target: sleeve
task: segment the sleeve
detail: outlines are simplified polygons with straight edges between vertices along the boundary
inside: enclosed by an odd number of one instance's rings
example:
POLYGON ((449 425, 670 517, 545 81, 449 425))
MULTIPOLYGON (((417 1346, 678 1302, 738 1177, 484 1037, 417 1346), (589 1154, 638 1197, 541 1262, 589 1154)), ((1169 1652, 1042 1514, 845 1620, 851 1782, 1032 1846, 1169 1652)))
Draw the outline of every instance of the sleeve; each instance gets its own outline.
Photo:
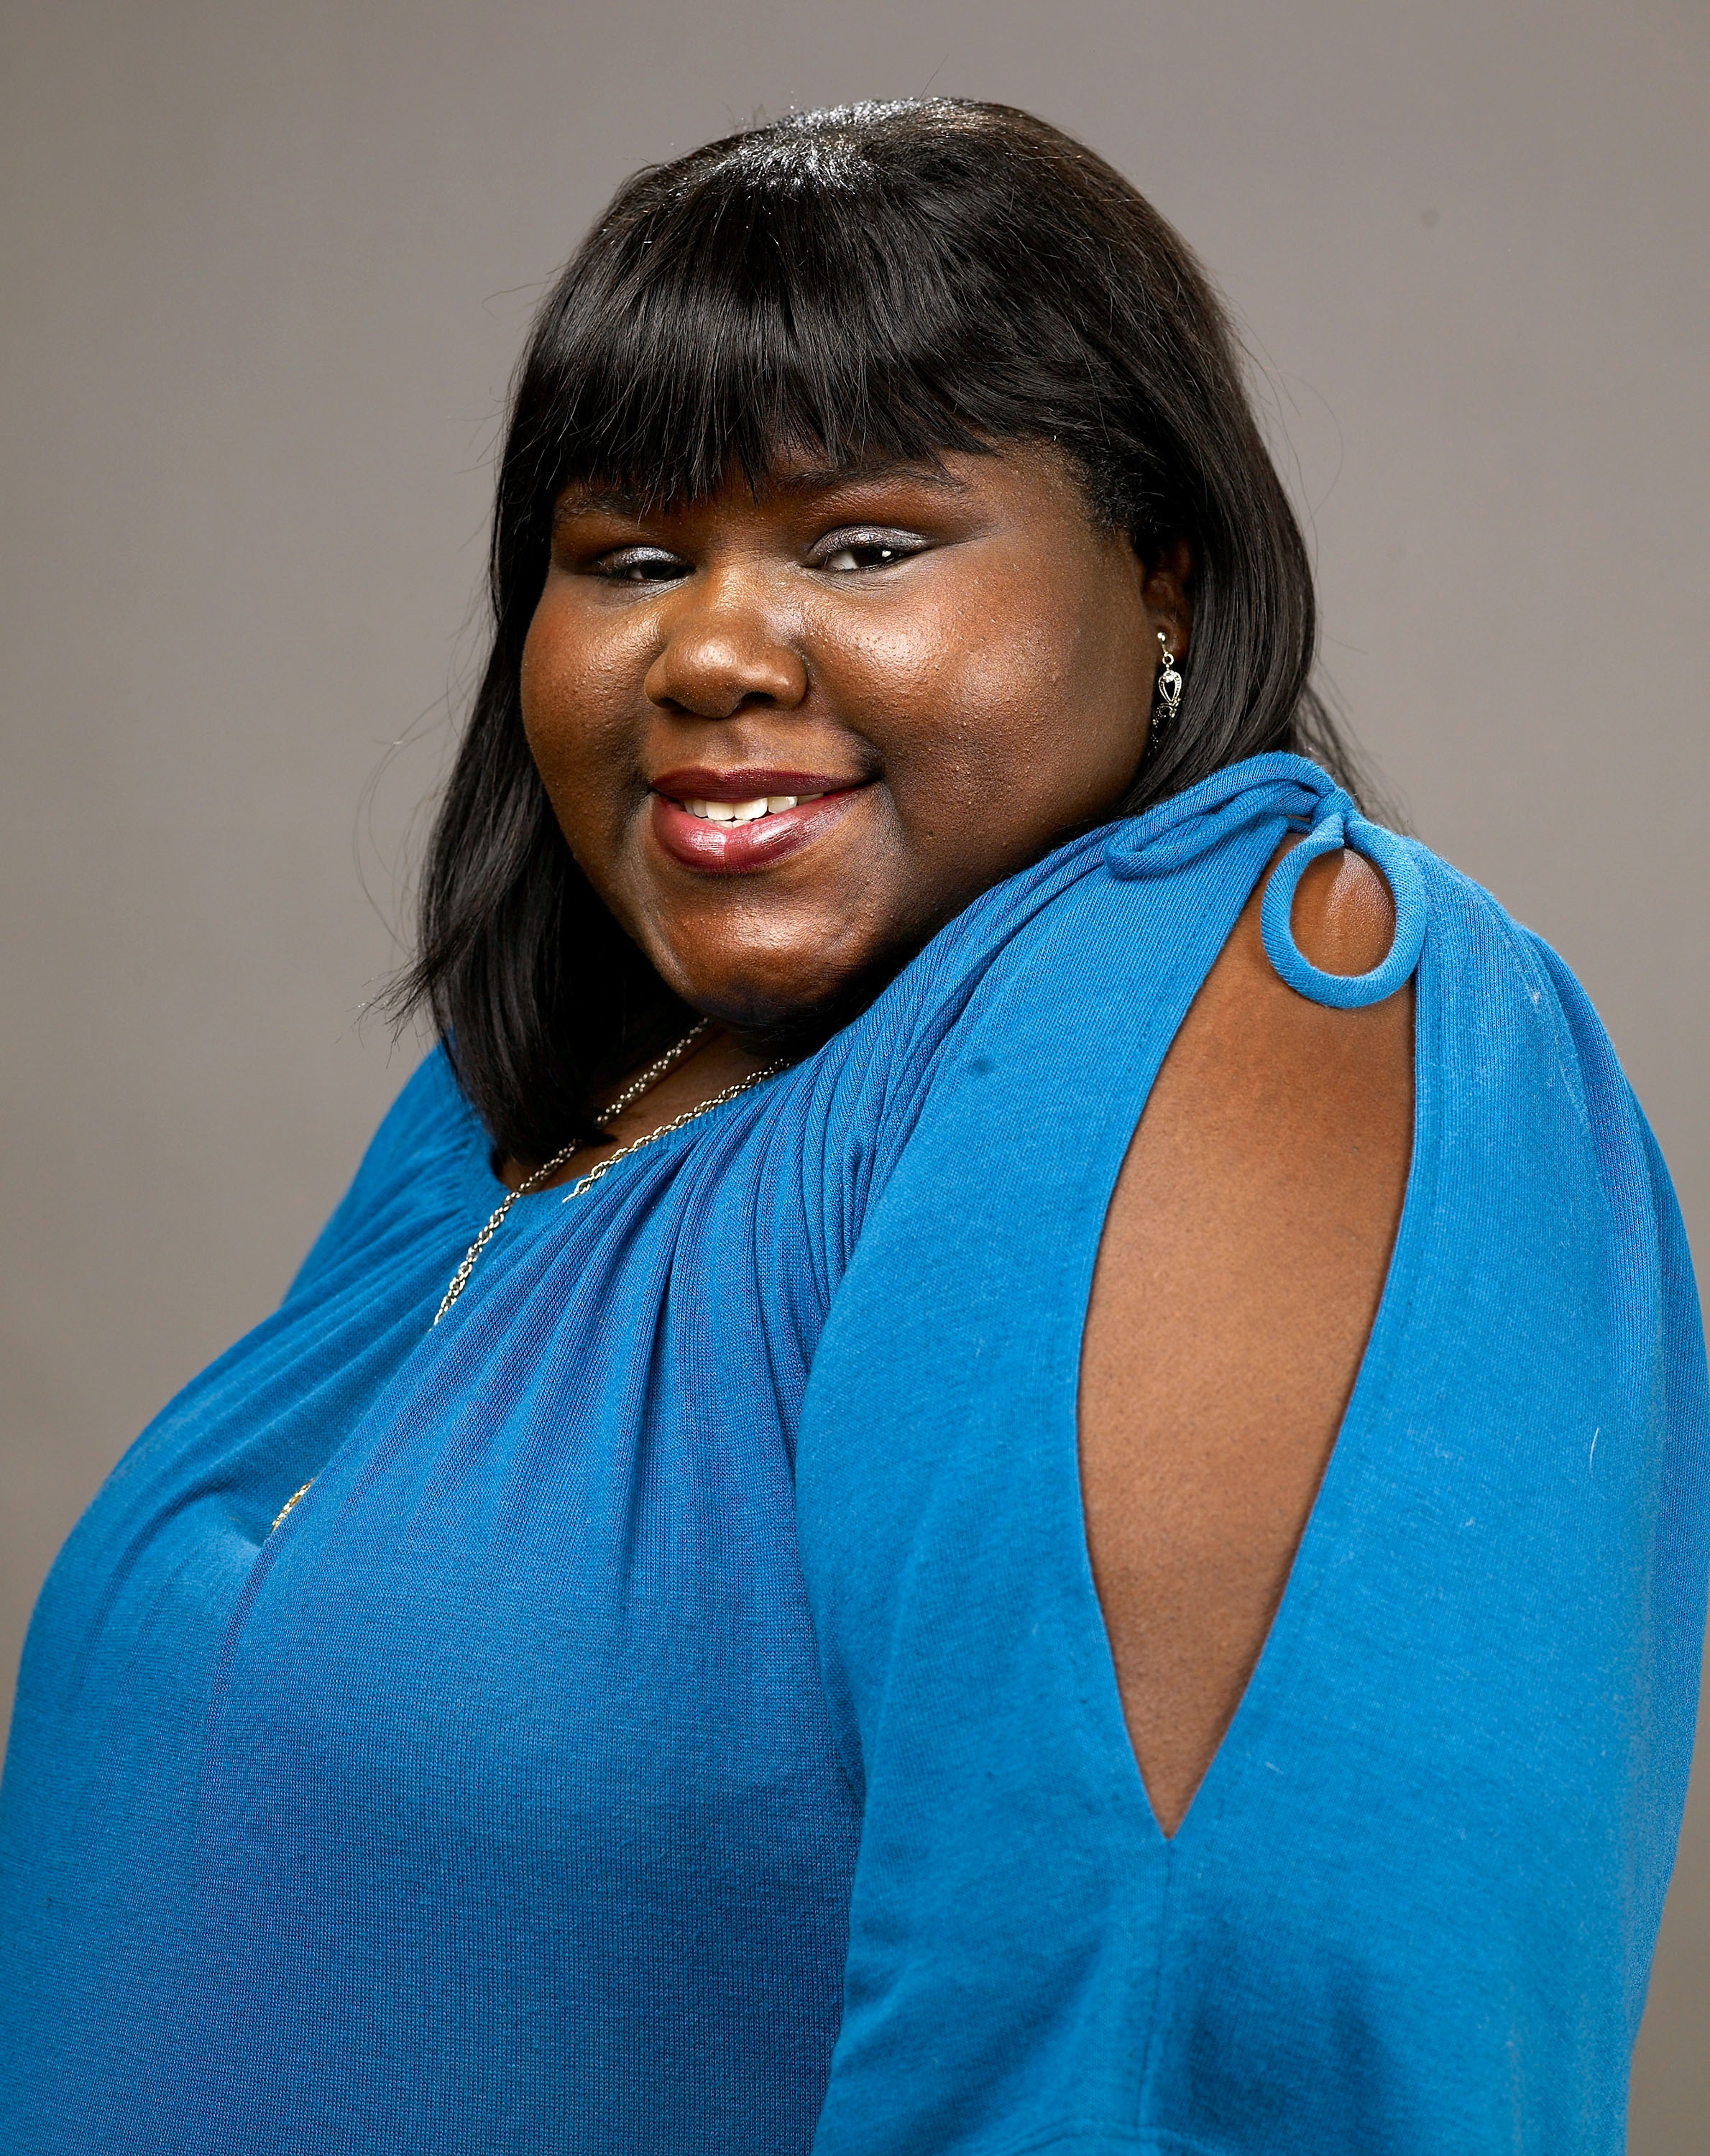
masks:
POLYGON ((1429 916, 1417 994, 1415 1152, 1389 1281, 1339 1436, 1269 1637, 1191 1810, 1173 1837, 1158 1830, 1133 1762, 1085 1547, 1075 1425, 1081 1333, 1105 1207, 1158 1062, 1220 939, 1205 925, 1225 904, 1205 876, 1132 880, 1081 916, 1071 911, 968 1025, 865 1222, 814 1360, 797 1458, 801 1549, 833 1717, 862 1807, 842 2022, 814 2156, 1131 2155, 1136 2151, 1600 2152, 1618 2145, 1629 2056, 1685 1794, 1710 1557, 1710 1463, 1702 1329, 1673 1194, 1603 1030, 1568 970, 1473 886, 1414 848, 1429 916))
POLYGON ((458 1088, 443 1046, 436 1047, 416 1068, 379 1125, 347 1191, 303 1260, 282 1301, 286 1305, 315 1290, 400 1196, 451 1165, 480 1138, 479 1126, 458 1088))

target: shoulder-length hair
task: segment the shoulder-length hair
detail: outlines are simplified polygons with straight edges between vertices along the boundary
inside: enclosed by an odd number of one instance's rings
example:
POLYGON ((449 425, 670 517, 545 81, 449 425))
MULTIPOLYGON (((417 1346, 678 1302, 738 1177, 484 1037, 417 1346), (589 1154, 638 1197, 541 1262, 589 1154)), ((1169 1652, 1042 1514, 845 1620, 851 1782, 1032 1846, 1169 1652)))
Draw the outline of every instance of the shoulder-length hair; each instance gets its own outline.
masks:
POLYGON ((663 502, 704 498, 735 471, 758 483, 783 447, 823 453, 832 465, 1050 442, 1080 467, 1094 515, 1127 532, 1144 559, 1180 536, 1191 547, 1194 627, 1179 713, 1140 762, 1123 808, 1132 813, 1255 752, 1298 747, 1348 777, 1348 756, 1308 683, 1316 633, 1312 581, 1300 531, 1253 418, 1226 316, 1190 251, 1137 190, 1093 152, 1035 117, 1003 105, 937 99, 793 115, 640 172, 623 187, 543 301, 514 385, 490 548, 492 646, 424 865, 417 957, 397 989, 402 1008, 429 1008, 465 1091, 502 1154, 531 1164, 594 1128, 590 1096, 684 1025, 685 1013, 599 901, 570 855, 524 740, 518 685, 522 646, 548 566, 552 509, 567 484, 592 479, 663 502))

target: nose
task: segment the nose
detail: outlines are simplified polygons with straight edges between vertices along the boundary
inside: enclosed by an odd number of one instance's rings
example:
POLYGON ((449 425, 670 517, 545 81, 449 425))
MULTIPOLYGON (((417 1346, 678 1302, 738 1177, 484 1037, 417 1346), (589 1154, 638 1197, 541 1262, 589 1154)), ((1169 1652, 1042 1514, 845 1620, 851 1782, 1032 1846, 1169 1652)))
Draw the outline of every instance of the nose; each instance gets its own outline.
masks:
POLYGON ((756 577, 732 571, 689 578, 679 587, 666 617, 664 640, 644 678, 644 691, 655 705, 670 712, 721 720, 750 707, 793 709, 804 701, 809 685, 806 661, 756 577))

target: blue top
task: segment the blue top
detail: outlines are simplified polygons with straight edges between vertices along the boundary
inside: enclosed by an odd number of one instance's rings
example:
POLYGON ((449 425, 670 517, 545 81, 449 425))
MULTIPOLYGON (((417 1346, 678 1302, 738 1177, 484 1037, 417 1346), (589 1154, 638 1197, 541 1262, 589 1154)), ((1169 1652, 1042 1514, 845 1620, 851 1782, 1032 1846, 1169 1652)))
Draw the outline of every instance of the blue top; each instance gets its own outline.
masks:
POLYGON ((1706 1594, 1707 1419, 1702 1333, 1681 1227, 1663 1168, 1596 1019, 1559 960, 1425 849, 1374 829, 1310 763, 1266 756, 1070 844, 981 897, 814 1059, 642 1151, 581 1197, 519 1203, 443 1324, 429 1324, 449 1276, 498 1195, 482 1135, 436 1055, 411 1081, 280 1311, 184 1391, 122 1460, 59 1556, 30 1629, 0 1808, 0 2144, 8 2154, 701 2155, 1020 2156, 1021 2151, 1619 2154, 1628 2061, 1684 1793, 1706 1594), (1419 969, 1415 1154, 1388 1286, 1333 1455, 1266 1647, 1208 1776, 1174 1839, 1158 1832, 1132 1760, 1085 1551, 1074 1430, 1079 1342, 1100 1229, 1124 1151, 1169 1040, 1264 865, 1289 828, 1312 834, 1272 880, 1262 919, 1273 963, 1303 994, 1367 1000, 1419 969), (1359 982, 1317 974, 1291 945, 1286 899, 1306 855, 1346 839, 1377 860, 1399 901, 1396 951, 1359 982))

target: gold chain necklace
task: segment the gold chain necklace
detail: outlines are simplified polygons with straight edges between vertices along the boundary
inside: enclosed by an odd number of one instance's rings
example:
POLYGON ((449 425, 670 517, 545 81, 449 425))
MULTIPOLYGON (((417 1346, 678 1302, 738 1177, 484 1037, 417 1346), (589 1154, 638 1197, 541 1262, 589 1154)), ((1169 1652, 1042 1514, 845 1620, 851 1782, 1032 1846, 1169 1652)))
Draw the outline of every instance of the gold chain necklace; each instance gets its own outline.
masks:
MULTIPOLYGON (((600 1161, 565 1193, 564 1203, 584 1192, 622 1160, 752 1088, 788 1066, 786 1058, 769 1065, 600 1161)), ((507 1195, 480 1230, 454 1276, 432 1322, 435 1327, 460 1297, 483 1250, 498 1229, 516 1199, 535 1191, 582 1147, 580 1141, 562 1148, 507 1195)), ((608 1122, 641 1099, 681 1062, 706 1030, 708 1021, 703 1019, 614 1099, 603 1114, 608 1122)), ((292 1494, 271 1523, 269 1532, 275 1532, 312 1486, 313 1477, 292 1494)))
MULTIPOLYGON (((773 1062, 624 1147, 596 1164, 564 1194, 563 1204, 584 1193, 619 1163, 660 1139, 736 1098, 786 1067, 787 1059, 773 1062)), ((537 1190, 584 1145, 578 1140, 562 1148, 505 1198, 478 1233, 450 1282, 432 1322, 435 1327, 460 1297, 477 1260, 517 1199, 537 1190)), ((650 1091, 684 1060, 708 1028, 704 1019, 612 1101, 601 1120, 610 1121, 650 1091)))

